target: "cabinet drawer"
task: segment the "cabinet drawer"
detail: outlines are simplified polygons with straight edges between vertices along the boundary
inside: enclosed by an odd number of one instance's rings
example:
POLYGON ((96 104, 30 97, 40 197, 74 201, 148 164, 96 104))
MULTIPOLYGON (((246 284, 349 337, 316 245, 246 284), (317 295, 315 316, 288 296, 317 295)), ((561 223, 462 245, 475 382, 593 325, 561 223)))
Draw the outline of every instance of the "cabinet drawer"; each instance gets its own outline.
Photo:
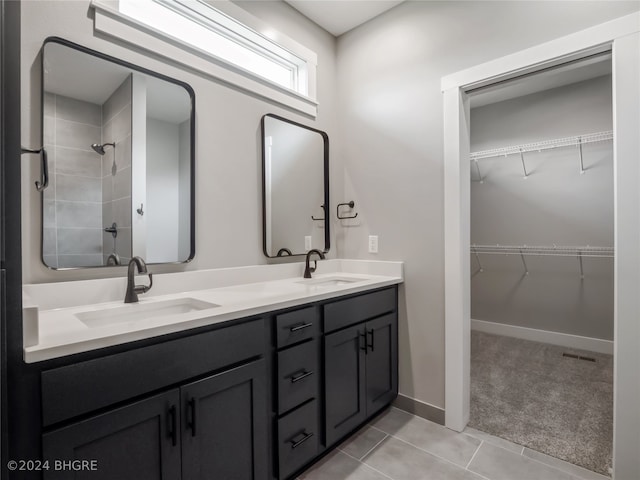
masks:
POLYGON ((319 438, 317 411, 317 404, 315 400, 297 409, 278 421, 279 478, 284 479, 303 466, 317 455, 319 438))
POLYGON ((317 397, 318 383, 318 349, 316 340, 304 343, 278 353, 278 413, 281 414, 312 398, 317 397))
POLYGON ((42 386, 43 422, 46 426, 187 380, 193 377, 214 371, 264 353, 265 347, 264 320, 258 319, 179 339, 165 342, 42 372, 41 377, 42 386))
POLYGON ((316 307, 309 307, 282 314, 276 316, 277 342, 277 347, 279 348, 297 343, 315 336, 319 330, 319 321, 316 307))
POLYGON ((392 287, 383 290, 365 294, 339 301, 330 303, 324 305, 324 332, 326 333, 397 310, 397 303, 396 288, 392 287))

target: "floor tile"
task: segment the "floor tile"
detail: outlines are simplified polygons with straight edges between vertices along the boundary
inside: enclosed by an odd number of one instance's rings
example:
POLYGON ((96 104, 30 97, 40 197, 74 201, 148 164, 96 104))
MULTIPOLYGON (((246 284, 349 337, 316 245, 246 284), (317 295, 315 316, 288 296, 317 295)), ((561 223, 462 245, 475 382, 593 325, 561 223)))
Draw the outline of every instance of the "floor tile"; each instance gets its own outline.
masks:
POLYGON ((489 434, 475 429, 470 427, 466 427, 463 433, 471 436, 479 440, 484 441, 513 452, 518 454, 522 453, 524 447, 515 443, 509 441, 489 434))
POLYGON ((553 457, 527 448, 525 448, 523 454, 523 455, 541 462, 578 477, 583 480, 612 480, 608 477, 553 457))
POLYGON ((301 480, 389 480, 389 478, 340 451, 336 450, 316 465, 302 474, 299 478, 301 480))
POLYGON ((481 480, 481 477, 453 464, 440 459, 403 441, 388 436, 370 453, 363 459, 364 463, 383 473, 394 480, 481 480))
POLYGON ((360 460, 379 443, 387 436, 387 434, 374 428, 369 427, 365 427, 347 440, 339 447, 342 451, 355 458, 360 460))
POLYGON ((576 480, 579 478, 529 458, 484 442, 469 465, 468 469, 492 480, 576 480))
POLYGON ((428 452, 464 467, 469 463, 481 441, 468 435, 462 435, 447 428, 392 407, 392 409, 372 424, 376 428, 396 437, 428 452))

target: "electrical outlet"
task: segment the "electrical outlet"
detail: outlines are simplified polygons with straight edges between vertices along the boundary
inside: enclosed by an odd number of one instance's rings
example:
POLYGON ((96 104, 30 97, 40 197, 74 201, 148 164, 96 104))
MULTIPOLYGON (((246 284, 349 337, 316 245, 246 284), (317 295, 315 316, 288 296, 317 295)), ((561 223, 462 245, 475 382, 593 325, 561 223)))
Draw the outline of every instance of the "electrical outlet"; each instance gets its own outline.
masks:
POLYGON ((305 246, 305 251, 308 251, 312 249, 312 237, 310 236, 305 236, 304 242, 305 246))
POLYGON ((378 253, 378 236, 376 235, 370 235, 369 238, 369 253, 378 253))

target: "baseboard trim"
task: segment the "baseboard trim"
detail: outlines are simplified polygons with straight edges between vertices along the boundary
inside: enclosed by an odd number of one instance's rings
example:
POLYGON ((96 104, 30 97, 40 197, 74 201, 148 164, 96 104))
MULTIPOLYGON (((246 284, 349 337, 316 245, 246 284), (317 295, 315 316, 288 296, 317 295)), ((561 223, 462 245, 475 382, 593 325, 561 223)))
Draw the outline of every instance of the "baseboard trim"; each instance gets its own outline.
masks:
POLYGON ((471 319, 471 329, 487 333, 518 338, 560 346, 593 352, 613 355, 613 341, 599 339, 556 332, 547 331, 486 321, 482 320, 471 319))
POLYGON ((444 425, 445 419, 445 410, 443 409, 407 396, 399 394, 392 404, 394 407, 426 419, 438 424, 444 425))

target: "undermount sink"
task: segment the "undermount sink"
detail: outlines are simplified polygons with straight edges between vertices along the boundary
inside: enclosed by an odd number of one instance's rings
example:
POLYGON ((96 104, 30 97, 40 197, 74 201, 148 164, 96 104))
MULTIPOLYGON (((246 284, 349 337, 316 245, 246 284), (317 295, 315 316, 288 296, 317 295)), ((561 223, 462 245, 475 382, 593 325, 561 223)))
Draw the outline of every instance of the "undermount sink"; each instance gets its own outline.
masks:
POLYGON ((307 279, 297 282, 298 283, 311 286, 322 287, 330 287, 347 285, 353 283, 359 282, 365 280, 361 278, 339 277, 323 277, 325 278, 307 279))
POLYGON ((128 304, 118 307, 76 313, 76 317, 86 325, 93 328, 123 323, 140 321, 153 318, 157 318, 181 314, 218 307, 219 305, 190 298, 181 298, 177 299, 145 303, 134 303, 128 304))

